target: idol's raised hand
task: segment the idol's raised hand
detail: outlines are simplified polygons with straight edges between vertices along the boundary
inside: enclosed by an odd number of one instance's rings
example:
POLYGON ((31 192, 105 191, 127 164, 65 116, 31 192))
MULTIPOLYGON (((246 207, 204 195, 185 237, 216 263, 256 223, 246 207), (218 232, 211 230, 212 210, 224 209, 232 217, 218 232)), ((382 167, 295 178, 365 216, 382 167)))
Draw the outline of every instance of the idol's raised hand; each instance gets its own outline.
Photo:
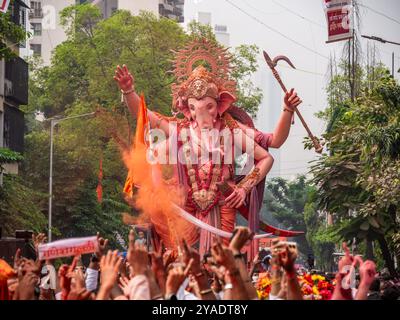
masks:
POLYGON ((134 78, 130 72, 129 71, 126 65, 124 65, 121 67, 118 65, 115 72, 114 80, 117 82, 120 89, 125 92, 134 89, 134 78))
POLYGON ((293 87, 290 91, 285 94, 284 101, 284 105, 285 109, 290 109, 287 111, 294 111, 294 109, 300 105, 303 102, 294 90, 293 87))

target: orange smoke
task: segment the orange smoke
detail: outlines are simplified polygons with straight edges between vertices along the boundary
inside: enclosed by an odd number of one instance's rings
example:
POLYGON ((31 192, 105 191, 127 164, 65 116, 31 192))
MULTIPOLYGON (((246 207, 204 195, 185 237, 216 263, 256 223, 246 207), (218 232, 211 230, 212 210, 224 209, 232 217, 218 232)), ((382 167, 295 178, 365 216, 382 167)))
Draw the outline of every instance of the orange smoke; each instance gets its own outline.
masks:
POLYGON ((145 143, 145 131, 148 126, 147 109, 142 95, 137 120, 137 125, 134 144, 130 150, 123 152, 123 160, 129 172, 125 186, 124 191, 127 196, 132 198, 135 208, 141 212, 139 221, 150 220, 154 226, 157 233, 163 241, 167 248, 175 248, 181 239, 184 238, 192 245, 197 239, 196 228, 176 215, 172 202, 179 203, 181 191, 169 187, 162 183, 153 180, 153 173, 160 169, 158 165, 151 165, 147 160, 146 156, 148 148, 145 143))

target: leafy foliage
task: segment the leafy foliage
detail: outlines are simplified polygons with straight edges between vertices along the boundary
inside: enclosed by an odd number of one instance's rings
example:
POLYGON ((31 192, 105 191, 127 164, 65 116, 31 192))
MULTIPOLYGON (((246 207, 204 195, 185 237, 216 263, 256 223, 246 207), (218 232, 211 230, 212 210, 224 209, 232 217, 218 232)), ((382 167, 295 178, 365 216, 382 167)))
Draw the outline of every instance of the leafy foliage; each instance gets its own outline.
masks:
MULTIPOLYGON (((4 59, 7 60, 11 59, 17 56, 17 52, 13 48, 26 39, 29 34, 21 27, 17 25, 12 21, 10 11, 9 9, 7 13, 0 13, 0 60, 4 59), (12 44, 10 47, 10 43, 12 44)), ((10 7, 13 5, 14 0, 11 0, 10 7)))
POLYGON ((13 236, 15 231, 19 229, 25 229, 32 230, 36 232, 43 231, 45 228, 47 221, 42 213, 41 208, 47 199, 45 194, 38 192, 27 186, 23 180, 18 176, 4 175, 3 185, 0 189, 0 220, 4 236, 13 236))
MULTIPOLYGON (((313 188, 306 180, 305 176, 299 176, 295 181, 288 181, 281 178, 275 178, 268 182, 266 186, 266 193, 264 199, 264 201, 267 213, 272 215, 273 218, 280 223, 283 228, 292 229, 298 231, 303 231, 308 232, 304 217, 304 212, 310 192, 312 192, 313 188)), ((311 248, 305 236, 295 238, 299 245, 299 250, 305 257, 311 252, 311 248)))
POLYGON ((7 148, 0 148, 0 164, 16 162, 22 161, 23 159, 22 155, 17 152, 11 150, 7 148))
MULTIPOLYGON (((317 209, 325 210, 334 215, 337 234, 346 240, 369 241, 378 241, 380 245, 387 265, 393 273, 393 259, 388 248, 394 245, 392 241, 399 230, 399 201, 398 197, 399 185, 399 151, 400 135, 399 127, 400 111, 398 98, 400 87, 381 66, 376 66, 375 74, 381 75, 372 88, 365 83, 361 88, 361 94, 353 103, 348 100, 340 101, 334 100, 325 114, 326 118, 329 122, 329 129, 324 136, 330 153, 322 156, 312 168, 313 182, 318 186, 317 197, 317 209)), ((328 90, 340 90, 341 83, 338 79, 334 79, 338 84, 332 83, 328 90)))

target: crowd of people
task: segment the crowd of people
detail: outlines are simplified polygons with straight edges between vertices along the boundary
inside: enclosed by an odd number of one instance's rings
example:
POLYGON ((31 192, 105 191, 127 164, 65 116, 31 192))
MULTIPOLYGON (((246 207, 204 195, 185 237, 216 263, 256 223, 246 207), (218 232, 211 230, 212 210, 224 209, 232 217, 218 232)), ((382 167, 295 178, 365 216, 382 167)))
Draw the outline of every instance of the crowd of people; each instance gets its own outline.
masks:
MULTIPOLYGON (((216 240, 210 252, 201 257, 195 249, 189 247, 183 239, 176 250, 167 250, 161 244, 157 252, 149 252, 143 243, 136 241, 133 229, 129 235, 129 248, 126 255, 108 249, 108 240, 98 236, 98 250, 90 258, 90 263, 85 267, 80 256, 75 256, 69 265, 63 264, 56 270, 53 261, 32 260, 21 256, 20 250, 16 251, 13 267, 0 258, 0 300, 259 300, 374 300, 378 299, 395 300, 400 296, 400 283, 384 273, 377 273, 375 263, 369 260, 363 261, 361 257, 352 255, 344 244, 345 255, 340 259, 337 274, 331 277, 296 269, 297 249, 288 243, 277 240, 272 242, 271 253, 266 266, 264 261, 264 272, 256 272, 262 261, 255 259, 249 267, 242 253, 243 248, 252 237, 250 230, 244 227, 237 227, 228 247, 216 240)), ((32 237, 35 248, 46 241, 44 233, 32 237)))

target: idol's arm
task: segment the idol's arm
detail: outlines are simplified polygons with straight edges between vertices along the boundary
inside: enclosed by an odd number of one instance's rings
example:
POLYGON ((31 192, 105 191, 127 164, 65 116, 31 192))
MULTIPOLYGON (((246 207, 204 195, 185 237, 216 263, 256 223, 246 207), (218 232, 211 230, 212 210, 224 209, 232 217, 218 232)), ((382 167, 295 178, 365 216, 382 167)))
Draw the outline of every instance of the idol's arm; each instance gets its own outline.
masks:
POLYGON ((251 149, 254 151, 254 159, 256 160, 256 164, 253 169, 237 186, 234 192, 228 197, 225 200, 227 206, 233 208, 239 208, 243 205, 247 195, 251 192, 252 188, 265 178, 268 173, 271 169, 273 165, 274 160, 272 156, 264 149, 254 142, 254 140, 249 137, 240 130, 235 135, 234 140, 236 145, 238 140, 241 141, 241 145, 239 146, 243 152, 248 152, 248 146, 255 146, 251 149))
MULTIPOLYGON (((114 80, 117 82, 129 111, 134 119, 136 119, 140 103, 140 98, 135 91, 134 84, 134 78, 125 65, 123 67, 117 66, 115 73, 114 80)), ((148 116, 150 123, 150 127, 160 129, 168 136, 169 131, 169 127, 168 122, 155 114, 148 109, 148 116)))
POLYGON ((270 147, 278 149, 285 143, 289 135, 291 124, 292 118, 294 111, 294 109, 302 103, 302 102, 295 91, 294 93, 294 89, 291 89, 290 92, 286 93, 284 100, 284 109, 282 114, 278 122, 278 124, 273 134, 272 141, 270 147))

